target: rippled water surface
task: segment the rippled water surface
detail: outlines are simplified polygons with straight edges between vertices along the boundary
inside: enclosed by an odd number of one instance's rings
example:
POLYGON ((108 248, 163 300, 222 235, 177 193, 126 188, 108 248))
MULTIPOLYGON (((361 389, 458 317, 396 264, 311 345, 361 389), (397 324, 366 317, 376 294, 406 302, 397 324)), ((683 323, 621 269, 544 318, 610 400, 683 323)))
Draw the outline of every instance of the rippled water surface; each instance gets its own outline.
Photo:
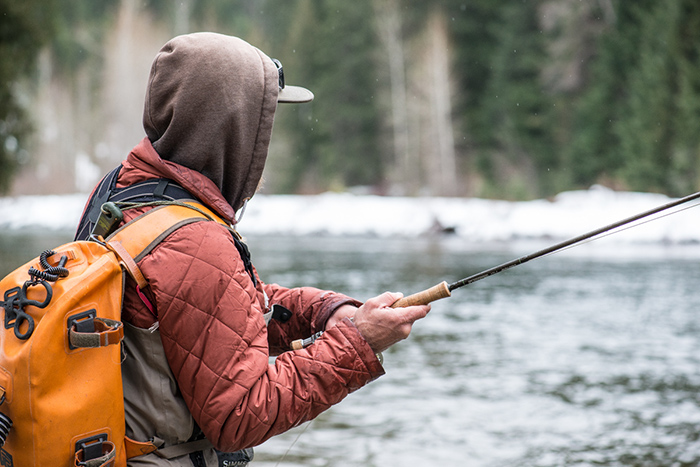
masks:
MULTIPOLYGON (((700 254, 695 247, 608 247, 603 242, 536 260, 455 291, 451 298, 435 303, 431 314, 415 326, 411 337, 385 353, 386 375, 353 394, 315 420, 258 446, 253 465, 264 466, 546 466, 694 466, 700 464, 700 292, 700 254)), ((509 249, 502 245, 468 247, 450 238, 407 240, 308 238, 283 239, 249 238, 253 259, 264 280, 289 286, 310 285, 337 290, 363 300, 387 290, 411 293, 445 280, 454 281, 546 245, 532 245, 509 249)), ((60 238, 2 234, 0 241, 0 264, 5 272, 20 259, 27 260, 60 238)))
MULTIPOLYGON (((351 396, 310 424, 264 443, 257 451, 258 462, 266 465, 381 466, 433 465, 440 466, 687 466, 700 464, 700 383, 699 260, 696 248, 622 247, 592 244, 531 262, 455 291, 451 298, 435 303, 430 316, 416 325, 412 337, 394 347, 385 356, 386 375, 351 396)), ((251 241, 255 262, 268 280, 292 285, 311 284, 339 290, 364 299, 387 290, 414 292, 444 280, 453 281, 533 251, 522 246, 521 251, 496 246, 468 249, 449 240, 418 240, 408 241, 305 239, 290 241, 255 239, 251 241)))

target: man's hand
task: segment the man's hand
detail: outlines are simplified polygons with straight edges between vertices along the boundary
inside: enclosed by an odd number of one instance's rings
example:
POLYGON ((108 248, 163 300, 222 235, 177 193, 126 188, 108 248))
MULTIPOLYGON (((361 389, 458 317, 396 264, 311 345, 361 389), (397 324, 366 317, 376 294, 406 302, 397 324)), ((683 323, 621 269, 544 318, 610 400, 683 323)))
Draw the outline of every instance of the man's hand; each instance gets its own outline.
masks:
POLYGON ((430 305, 421 305, 402 308, 391 308, 392 304, 404 296, 399 293, 386 292, 381 295, 368 300, 354 313, 354 322, 357 328, 375 353, 382 352, 394 344, 408 337, 411 331, 413 323, 417 320, 425 317, 430 310, 430 305))

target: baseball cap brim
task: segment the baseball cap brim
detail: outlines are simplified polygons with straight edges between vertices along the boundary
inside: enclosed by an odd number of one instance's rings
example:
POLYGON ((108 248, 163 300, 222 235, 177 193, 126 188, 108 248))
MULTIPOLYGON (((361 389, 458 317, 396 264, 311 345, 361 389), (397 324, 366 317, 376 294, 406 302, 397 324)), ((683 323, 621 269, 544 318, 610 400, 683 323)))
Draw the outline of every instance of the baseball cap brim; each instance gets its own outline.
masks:
POLYGON ((296 86, 286 85, 285 87, 279 90, 277 102, 282 103, 303 103, 310 102, 314 99, 314 94, 309 90, 300 86, 296 86))

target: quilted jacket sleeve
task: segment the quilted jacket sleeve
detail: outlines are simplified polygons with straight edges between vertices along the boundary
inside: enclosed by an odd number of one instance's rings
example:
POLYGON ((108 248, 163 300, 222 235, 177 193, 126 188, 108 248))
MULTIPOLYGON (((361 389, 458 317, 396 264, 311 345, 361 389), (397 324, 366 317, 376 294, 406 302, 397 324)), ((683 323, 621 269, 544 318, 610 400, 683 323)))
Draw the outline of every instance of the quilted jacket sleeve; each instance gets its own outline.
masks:
POLYGON ((359 307, 362 303, 342 294, 309 287, 287 289, 276 284, 262 285, 268 298, 270 305, 275 304, 281 305, 288 309, 293 311, 291 318, 287 322, 270 321, 268 328, 268 342, 271 355, 277 355, 289 349, 293 340, 306 338, 320 331, 325 329, 326 323, 336 309, 345 304, 349 304, 359 307))
MULTIPOLYGON (((269 363, 268 337, 260 297, 243 266, 229 232, 212 222, 199 222, 181 228, 156 247, 139 265, 149 281, 156 306, 164 349, 183 396, 194 418, 211 442, 221 450, 230 451, 256 445, 307 420, 312 419, 348 394, 383 374, 383 370, 369 346, 349 320, 345 320, 325 333, 322 338, 307 349, 281 354, 273 365, 269 363)), ((319 325, 321 319, 319 313, 325 303, 335 303, 332 293, 324 298, 319 290, 294 291, 273 288, 269 290, 274 298, 278 292, 286 296, 284 303, 303 316, 307 316, 311 327, 319 325)))

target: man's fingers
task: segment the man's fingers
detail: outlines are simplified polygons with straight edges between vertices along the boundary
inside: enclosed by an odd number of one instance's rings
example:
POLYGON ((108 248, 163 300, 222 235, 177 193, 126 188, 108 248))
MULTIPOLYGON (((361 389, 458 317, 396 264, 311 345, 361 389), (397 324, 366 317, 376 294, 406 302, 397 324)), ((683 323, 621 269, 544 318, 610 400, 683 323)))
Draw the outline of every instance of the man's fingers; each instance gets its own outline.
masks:
POLYGON ((378 307, 386 306, 390 306, 398 300, 404 297, 402 293, 389 292, 385 292, 378 296, 371 299, 367 300, 367 303, 372 302, 378 307))
POLYGON ((400 340, 406 339, 411 332, 413 323, 417 320, 425 317, 430 310, 430 305, 417 305, 398 308, 389 307, 403 297, 401 293, 386 292, 378 296, 367 300, 363 306, 358 309, 355 315, 355 325, 360 332, 375 352, 381 352, 400 340))
POLYGON ((431 309, 430 305, 418 305, 402 308, 392 309, 401 315, 403 319, 402 322, 411 324, 417 320, 425 317, 431 309))

